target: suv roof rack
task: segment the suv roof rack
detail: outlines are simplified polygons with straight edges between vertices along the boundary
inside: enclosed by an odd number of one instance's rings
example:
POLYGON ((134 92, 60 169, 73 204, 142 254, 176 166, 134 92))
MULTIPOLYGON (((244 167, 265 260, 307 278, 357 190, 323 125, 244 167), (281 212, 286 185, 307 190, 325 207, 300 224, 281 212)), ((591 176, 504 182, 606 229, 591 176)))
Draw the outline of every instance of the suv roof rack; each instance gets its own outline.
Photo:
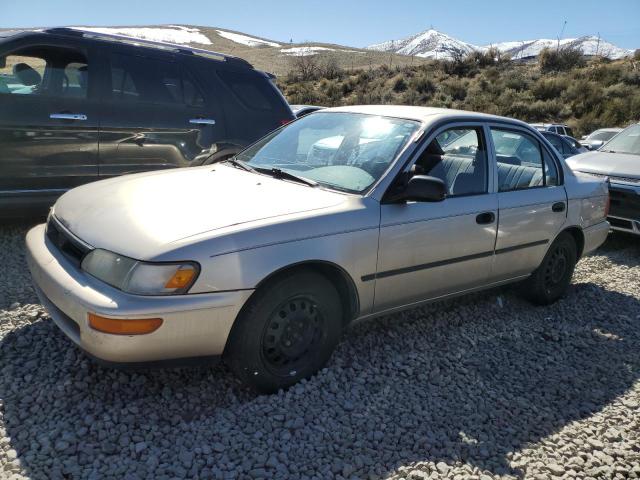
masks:
POLYGON ((97 32, 80 28, 62 27, 56 27, 43 30, 45 33, 76 37, 94 38, 107 41, 127 43, 136 46, 140 46, 172 51, 178 53, 189 55, 197 55, 220 60, 225 61, 231 64, 248 68, 254 68, 249 62, 241 58, 209 50, 189 47, 182 45, 165 42, 161 42, 144 39, 131 36, 118 34, 97 32))

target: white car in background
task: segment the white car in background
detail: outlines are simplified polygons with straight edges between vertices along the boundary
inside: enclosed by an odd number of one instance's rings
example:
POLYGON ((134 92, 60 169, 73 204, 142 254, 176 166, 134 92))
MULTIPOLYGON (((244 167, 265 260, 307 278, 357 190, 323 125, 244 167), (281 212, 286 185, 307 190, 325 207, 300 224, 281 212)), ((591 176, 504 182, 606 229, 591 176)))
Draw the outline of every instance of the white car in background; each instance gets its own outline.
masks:
POLYGON ((608 141, 623 130, 622 128, 602 128, 604 129, 599 129, 584 137, 579 142, 585 147, 590 150, 597 150, 601 147, 608 141))

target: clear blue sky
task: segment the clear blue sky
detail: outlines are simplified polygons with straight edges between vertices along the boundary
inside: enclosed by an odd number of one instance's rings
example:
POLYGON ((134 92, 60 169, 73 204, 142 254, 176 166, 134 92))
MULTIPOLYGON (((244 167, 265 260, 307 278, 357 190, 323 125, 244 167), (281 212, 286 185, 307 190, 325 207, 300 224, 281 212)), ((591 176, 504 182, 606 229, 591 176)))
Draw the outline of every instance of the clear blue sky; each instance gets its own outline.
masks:
POLYGON ((477 44, 545 37, 557 38, 566 19, 565 38, 600 33, 603 38, 625 48, 640 48, 640 0, 490 0, 253 0, 0 0, 0 27, 19 27, 65 25, 139 25, 178 23, 221 27, 282 41, 292 39, 296 42, 309 40, 360 47, 385 40, 400 38, 426 29, 433 25, 436 29, 465 41, 477 44))

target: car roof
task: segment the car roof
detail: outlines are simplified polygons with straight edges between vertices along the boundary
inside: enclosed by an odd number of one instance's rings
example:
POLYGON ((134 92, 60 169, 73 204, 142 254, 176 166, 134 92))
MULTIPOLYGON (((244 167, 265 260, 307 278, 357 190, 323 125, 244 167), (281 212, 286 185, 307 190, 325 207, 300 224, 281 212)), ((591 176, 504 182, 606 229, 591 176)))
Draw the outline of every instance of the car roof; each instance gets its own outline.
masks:
POLYGON ((207 58, 226 62, 238 66, 254 68, 249 62, 241 58, 209 50, 191 47, 186 45, 153 41, 121 34, 104 33, 76 27, 55 27, 43 29, 25 30, 16 33, 23 35, 43 34, 46 35, 53 35, 67 37, 79 37, 94 40, 108 42, 115 44, 126 44, 130 46, 142 48, 150 48, 158 50, 188 55, 196 55, 207 58))
POLYGON ((418 121, 422 123, 432 122, 439 117, 455 117, 463 120, 498 121, 506 121, 522 125, 529 125, 524 122, 515 119, 488 114, 462 110, 430 107, 387 105, 357 105, 353 106, 333 107, 322 110, 322 112, 332 112, 357 113, 370 115, 383 116, 406 119, 418 121))
POLYGON ((619 132, 623 130, 622 128, 600 128, 602 129, 598 129, 592 133, 599 132, 619 132))

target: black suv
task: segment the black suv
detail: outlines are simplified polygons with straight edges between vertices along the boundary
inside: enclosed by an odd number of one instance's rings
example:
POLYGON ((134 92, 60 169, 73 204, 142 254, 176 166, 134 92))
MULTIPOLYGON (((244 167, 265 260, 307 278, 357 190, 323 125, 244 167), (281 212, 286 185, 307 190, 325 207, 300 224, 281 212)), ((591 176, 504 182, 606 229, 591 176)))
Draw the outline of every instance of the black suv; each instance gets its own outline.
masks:
POLYGON ((242 59, 205 50, 67 28, 54 28, 45 31, 0 32, 0 216, 11 216, 29 209, 43 210, 66 190, 91 181, 129 173, 158 169, 207 164, 227 158, 267 133, 294 118, 288 104, 273 83, 270 75, 256 70, 242 59))

